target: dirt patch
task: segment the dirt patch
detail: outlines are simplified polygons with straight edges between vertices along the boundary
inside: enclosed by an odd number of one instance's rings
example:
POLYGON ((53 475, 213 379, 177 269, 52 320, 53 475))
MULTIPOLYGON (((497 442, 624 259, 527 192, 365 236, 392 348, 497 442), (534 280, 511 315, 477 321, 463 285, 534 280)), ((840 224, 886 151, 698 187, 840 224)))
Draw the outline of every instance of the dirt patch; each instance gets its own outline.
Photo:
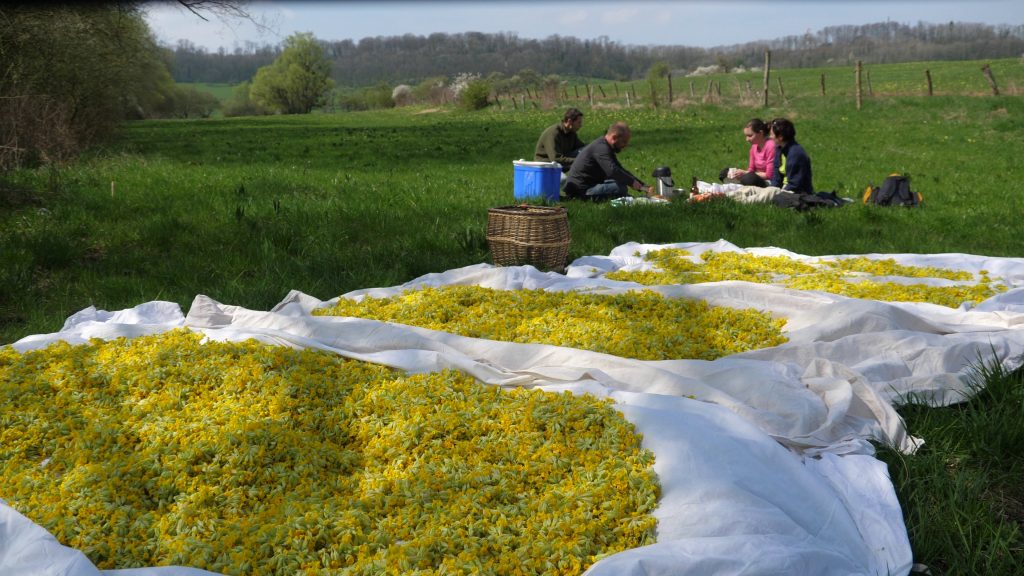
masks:
POLYGON ((416 112, 412 115, 420 115, 424 114, 435 113, 444 111, 443 109, 439 108, 429 108, 431 109, 427 109, 416 112))

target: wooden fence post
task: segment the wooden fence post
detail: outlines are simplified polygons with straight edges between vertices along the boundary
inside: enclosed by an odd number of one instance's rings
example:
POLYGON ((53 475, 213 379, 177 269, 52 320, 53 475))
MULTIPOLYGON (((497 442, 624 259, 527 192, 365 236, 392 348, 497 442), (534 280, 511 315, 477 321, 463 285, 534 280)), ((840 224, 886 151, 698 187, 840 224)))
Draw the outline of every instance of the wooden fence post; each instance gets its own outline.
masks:
POLYGON ((768 103, 769 78, 770 76, 770 51, 766 49, 765 53, 764 64, 763 87, 763 99, 762 106, 768 108, 768 103))
POLYGON ((689 85, 690 98, 695 98, 695 95, 694 84, 693 80, 690 80, 689 85))
POLYGON ((619 88, 617 83, 614 83, 615 94, 616 98, 619 98, 620 97, 619 88))
POLYGON ((821 96, 824 97, 826 96, 826 78, 824 73, 823 72, 820 76, 820 88, 821 96))
POLYGON ((599 85, 598 84, 598 88, 601 93, 602 98, 607 98, 606 94, 603 88, 603 86, 599 85))
POLYGON ((587 85, 588 99, 591 107, 593 107, 594 103, 594 95, 593 86, 592 88, 589 84, 587 85))
POLYGON ((856 64, 855 71, 855 84, 856 106, 857 110, 860 110, 862 106, 862 94, 861 83, 862 65, 862 61, 858 60, 856 64))
POLYGON ((981 68, 990 85, 994 96, 999 96, 999 91, 995 79, 991 71, 990 65, 987 63, 981 68))
POLYGON ((653 81, 649 81, 649 84, 651 92, 651 96, 652 106, 657 109, 658 103, 655 89, 653 81))
POLYGON ((786 97, 783 84, 781 77, 777 77, 777 82, 779 87, 780 95, 780 96, 785 104, 786 101, 786 97))
POLYGON ((873 97, 873 91, 871 81, 870 69, 866 72, 866 76, 868 91, 868 95, 869 97, 873 97))
POLYGON ((933 96, 933 84, 931 75, 929 69, 925 69, 925 73, 927 84, 927 90, 928 96, 933 96))
POLYGON ((670 71, 667 75, 668 83, 668 105, 671 106, 673 99, 673 88, 672 75, 670 71))

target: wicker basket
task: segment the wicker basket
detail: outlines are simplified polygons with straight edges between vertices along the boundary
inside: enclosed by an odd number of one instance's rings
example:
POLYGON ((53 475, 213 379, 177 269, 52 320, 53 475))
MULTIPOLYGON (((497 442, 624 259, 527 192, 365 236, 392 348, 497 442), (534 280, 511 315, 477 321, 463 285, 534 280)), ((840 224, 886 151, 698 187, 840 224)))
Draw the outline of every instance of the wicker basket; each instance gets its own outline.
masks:
POLYGON ((523 204, 523 205, 498 207, 489 209, 486 236, 494 264, 501 266, 532 265, 539 269, 546 269, 563 272, 567 261, 571 239, 565 207, 548 207, 523 204))

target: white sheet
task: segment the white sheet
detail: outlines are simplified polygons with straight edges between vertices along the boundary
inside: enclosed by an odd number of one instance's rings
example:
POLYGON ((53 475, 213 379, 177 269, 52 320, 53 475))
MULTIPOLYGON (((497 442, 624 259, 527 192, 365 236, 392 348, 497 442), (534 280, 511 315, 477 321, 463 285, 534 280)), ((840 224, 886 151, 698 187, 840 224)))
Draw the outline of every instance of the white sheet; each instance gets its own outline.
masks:
MULTIPOLYGON (((1024 342, 1024 260, 955 254, 929 255, 869 255, 906 264, 988 272, 1014 289, 977 305, 953 309, 926 304, 853 300, 836 295, 740 282, 657 287, 665 296, 702 297, 713 304, 757 308, 788 319, 789 344, 709 361, 683 360, 647 362, 559 347, 505 343, 362 319, 310 316, 311 309, 330 304, 295 290, 271 311, 253 311, 197 296, 186 316, 175 303, 151 302, 114 314, 89 308, 70 318, 61 332, 25 338, 12 346, 25 351, 59 339, 79 343, 91 337, 137 336, 185 325, 218 340, 258 339, 273 344, 322 349, 415 372, 457 368, 498 386, 529 386, 609 395, 644 436, 645 445, 654 451, 663 494, 658 506, 658 544, 607 557, 587 571, 596 575, 899 574, 909 573, 912 559, 899 505, 883 464, 875 459, 869 440, 891 443, 910 453, 920 440, 908 437, 893 407, 909 394, 943 405, 961 400, 971 366, 997 359, 1010 369, 1019 366, 1024 342)), ((649 267, 637 254, 667 246, 629 243, 607 255, 578 258, 563 275, 522 267, 499 268, 483 264, 424 276, 400 286, 354 291, 343 297, 386 296, 410 287, 468 284, 507 289, 585 290, 610 293, 639 288, 635 284, 604 279, 608 271, 649 267)), ((57 546, 43 531, 1 504, 0 528, 19 537, 0 539, 0 573, 20 573, 25 558, 52 557, 53 568, 35 570, 39 574, 96 574, 76 551, 57 546)), ((186 576, 197 573, 174 567, 105 573, 136 576, 186 576)), ((696 258, 703 250, 744 251, 726 242, 667 245, 689 250, 696 258)), ((819 260, 775 248, 753 248, 745 252, 819 260)))

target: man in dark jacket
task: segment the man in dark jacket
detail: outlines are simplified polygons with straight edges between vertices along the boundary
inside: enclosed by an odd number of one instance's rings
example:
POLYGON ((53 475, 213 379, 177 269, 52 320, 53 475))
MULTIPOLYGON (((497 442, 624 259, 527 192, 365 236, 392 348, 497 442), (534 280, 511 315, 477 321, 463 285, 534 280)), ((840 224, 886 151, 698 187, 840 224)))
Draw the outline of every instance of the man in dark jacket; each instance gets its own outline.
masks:
POLYGON ((584 146, 577 133, 583 125, 583 113, 576 108, 572 107, 567 109, 561 122, 553 125, 543 131, 536 143, 534 161, 557 162, 562 165, 562 173, 567 172, 575 158, 584 146))
POLYGON ((617 153, 625 149, 631 139, 631 131, 626 123, 620 121, 611 125, 605 135, 593 141, 582 150, 570 168, 564 188, 567 197, 579 199, 602 200, 628 196, 630 188, 644 191, 649 195, 652 189, 630 173, 618 162, 617 153))

